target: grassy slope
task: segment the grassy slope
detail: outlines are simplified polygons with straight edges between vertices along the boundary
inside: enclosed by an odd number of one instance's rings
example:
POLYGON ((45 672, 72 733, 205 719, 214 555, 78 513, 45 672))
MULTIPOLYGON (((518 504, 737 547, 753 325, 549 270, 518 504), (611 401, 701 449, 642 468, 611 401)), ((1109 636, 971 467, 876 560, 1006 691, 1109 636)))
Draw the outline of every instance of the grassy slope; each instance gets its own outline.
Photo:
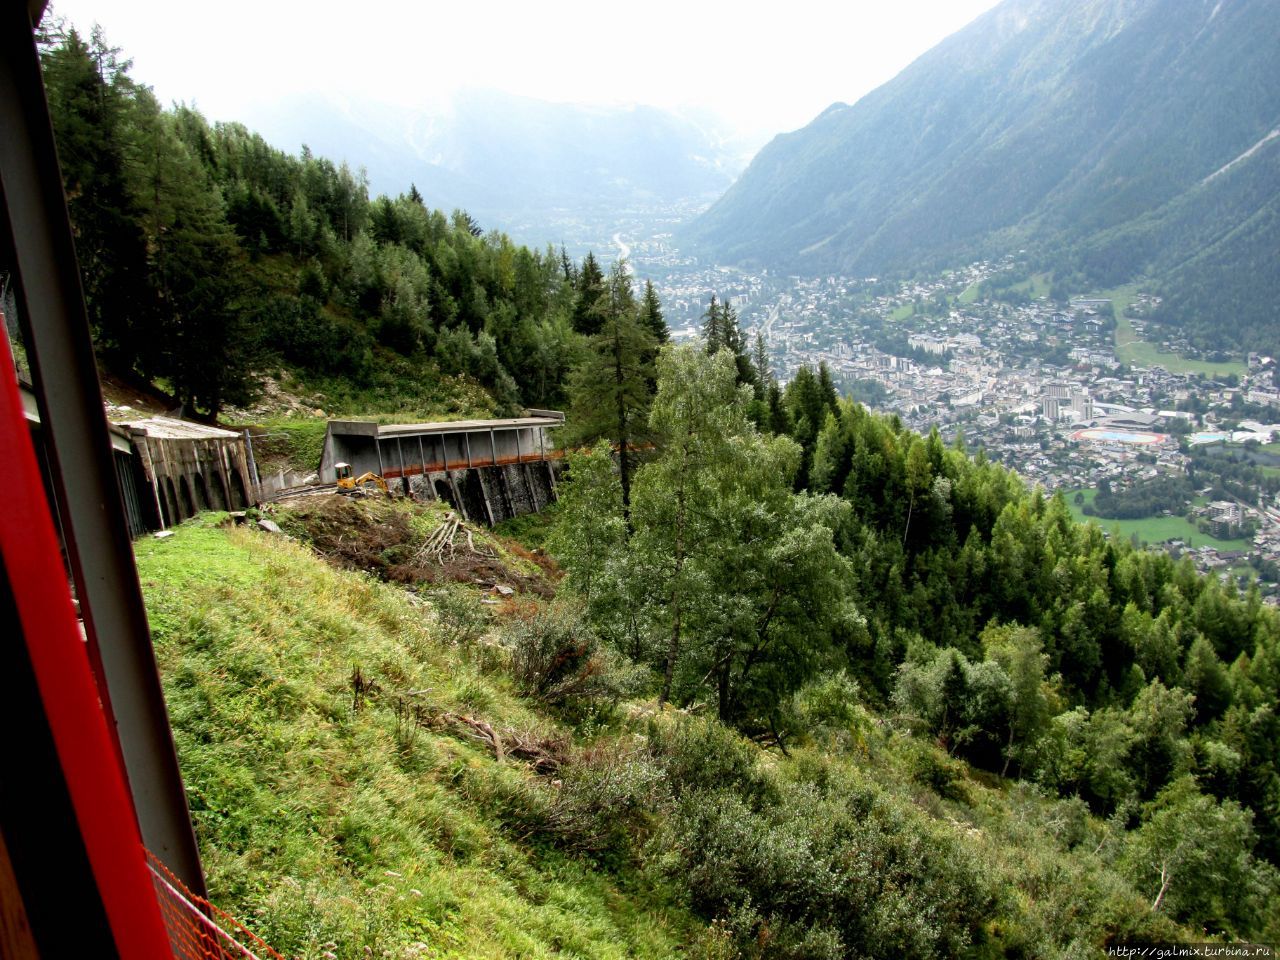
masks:
MULTIPOLYGON (((395 587, 329 568, 303 545, 249 529, 216 529, 207 515, 179 527, 171 539, 141 539, 136 548, 180 758, 213 896, 289 955, 359 957, 729 957, 722 942, 683 906, 682 869, 669 848, 650 857, 637 837, 632 854, 601 863, 564 854, 528 827, 556 788, 515 762, 500 763, 466 738, 418 729, 411 737, 397 730, 396 695, 419 690, 412 702, 483 718, 511 730, 568 735, 584 746, 594 734, 562 727, 515 696, 492 646, 449 647, 439 642, 431 607, 395 587), (352 667, 382 687, 359 711, 352 710, 352 667)), ((790 759, 751 747, 759 766, 791 796, 868 791, 882 798, 878 823, 929 850, 949 850, 996 898, 980 944, 968 955, 1092 956, 1107 942, 1141 933, 1166 939, 1190 935, 1148 912, 1149 891, 1135 891, 1116 869, 1108 829, 1077 802, 1048 800, 1026 787, 976 771, 854 706, 835 727, 820 724, 808 746, 797 744, 790 759)), ((644 720, 615 719, 625 734, 642 732, 644 720)))
POLYGON ((1048 273, 1038 273, 1012 287, 1014 291, 1024 292, 1033 300, 1043 296, 1047 296, 1051 289, 1052 275, 1048 273))
POLYGON ((1111 299, 1116 312, 1117 322, 1114 334, 1116 360, 1129 365, 1146 367, 1158 364, 1174 374, 1202 374, 1209 377, 1224 377, 1233 373, 1242 377, 1247 371, 1244 362, 1209 362, 1185 358, 1176 354, 1160 351, 1156 345, 1141 339, 1135 331, 1125 312, 1137 295, 1139 285, 1132 284, 1102 293, 1096 295, 1111 299))
POLYGON ((518 844, 501 826, 505 805, 529 802, 543 788, 519 765, 496 763, 487 752, 453 737, 420 730, 411 737, 398 736, 393 693, 424 691, 415 701, 460 712, 502 717, 503 725, 540 731, 549 725, 460 652, 433 643, 429 613, 396 588, 330 569, 303 547, 252 531, 222 531, 195 522, 165 540, 143 539, 137 553, 176 739, 214 900, 236 912, 280 951, 316 958, 332 943, 345 958, 367 944, 379 956, 524 957, 669 957, 689 935, 691 920, 655 889, 627 895, 618 888, 628 875, 608 877, 550 849, 518 844), (382 695, 354 713, 349 679, 354 665, 382 687, 382 695))
POLYGON ((1116 358, 1127 365, 1147 367, 1159 365, 1175 374, 1202 374, 1210 378, 1224 377, 1230 374, 1242 375, 1247 371, 1243 362, 1212 362, 1188 359, 1175 354, 1162 352, 1153 344, 1138 338, 1128 318, 1121 315, 1117 320, 1115 335, 1116 358))
MULTIPOLYGON (((1066 490, 1064 494, 1068 508, 1075 519, 1080 522, 1093 522, 1109 532, 1118 529, 1120 536, 1127 538, 1136 533, 1141 541, 1151 544, 1156 544, 1172 539, 1179 539, 1191 546, 1211 546, 1223 551, 1247 550, 1251 546, 1249 541, 1242 539, 1223 540, 1200 532, 1196 526, 1181 516, 1118 520, 1085 515, 1081 507, 1074 503, 1075 490, 1066 490)), ((1087 489, 1082 491, 1086 502, 1091 503, 1096 495, 1096 490, 1087 489)))

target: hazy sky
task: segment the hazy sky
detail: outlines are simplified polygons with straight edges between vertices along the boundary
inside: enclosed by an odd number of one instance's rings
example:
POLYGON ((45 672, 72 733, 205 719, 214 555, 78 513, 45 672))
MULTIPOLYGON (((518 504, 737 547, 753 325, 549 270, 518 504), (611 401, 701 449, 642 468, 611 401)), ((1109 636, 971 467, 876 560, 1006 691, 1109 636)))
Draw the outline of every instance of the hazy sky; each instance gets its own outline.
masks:
POLYGON ((712 110, 743 134, 765 135, 802 126, 834 101, 850 102, 892 77, 918 55, 995 4, 995 0, 848 0, 844 2, 651 0, 637 7, 597 0, 494 2, 384 0, 356 3, 325 0, 220 0, 215 4, 151 4, 130 0, 54 0, 54 11, 84 30, 99 21, 110 41, 134 60, 133 77, 153 87, 162 101, 194 102, 211 120, 249 120, 271 101, 301 92, 318 92, 418 106, 429 104, 459 86, 488 87, 544 99, 588 103, 645 103, 668 108, 692 107, 712 110))

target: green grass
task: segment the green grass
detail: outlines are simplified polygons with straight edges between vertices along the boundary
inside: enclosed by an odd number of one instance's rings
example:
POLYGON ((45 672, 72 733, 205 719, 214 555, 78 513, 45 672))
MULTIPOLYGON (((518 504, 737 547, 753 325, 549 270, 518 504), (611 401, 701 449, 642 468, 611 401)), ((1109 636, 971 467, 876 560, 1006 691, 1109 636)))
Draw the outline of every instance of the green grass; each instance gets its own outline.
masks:
POLYGON ((521 842, 518 832, 503 826, 546 801, 550 788, 517 763, 500 763, 470 740, 428 730, 397 731, 396 701, 403 696, 427 708, 487 717, 507 728, 554 733, 554 724, 513 695, 509 681, 461 652, 433 641, 432 612, 395 588, 331 569, 297 543, 246 529, 217 530, 206 515, 178 527, 173 538, 139 540, 136 550, 175 739, 213 899, 287 955, 314 958, 331 949, 341 957, 669 957, 701 928, 646 877, 623 870, 609 875, 549 847, 521 842), (350 678, 355 665, 381 689, 353 711, 350 678))
POLYGON ((1074 518, 1080 522, 1094 522, 1107 531, 1118 531, 1120 536, 1127 539, 1136 533, 1140 541, 1154 545, 1173 539, 1181 540, 1190 546, 1210 546, 1223 551, 1248 550, 1251 544, 1243 539, 1222 540, 1202 533, 1191 522, 1180 516, 1166 517, 1162 516, 1132 520, 1115 520, 1101 517, 1085 515, 1081 507, 1075 504, 1074 497, 1077 492, 1082 492, 1086 503, 1092 503, 1097 490, 1087 489, 1082 491, 1070 490, 1064 491, 1066 503, 1074 518))
POLYGON ((548 536, 560 513, 558 503, 553 503, 544 510, 515 517, 501 522, 494 527, 494 532, 503 537, 513 538, 529 548, 544 548, 548 536))
POLYGON ((979 292, 980 283, 975 282, 968 287, 957 296, 956 301, 961 304, 970 304, 976 302, 979 292))
POLYGON ((1246 365, 1240 361, 1214 362, 1189 359, 1172 353, 1162 352, 1153 344, 1138 338, 1128 318, 1119 315, 1115 333, 1115 353, 1119 361, 1130 366, 1148 367, 1158 365, 1176 374, 1201 374, 1212 379, 1232 375, 1243 376, 1247 371, 1246 365))
POLYGON ((1123 316, 1137 297, 1139 293, 1139 284, 1133 283, 1096 294, 1092 294, 1089 298, 1103 298, 1110 299, 1117 316, 1123 316))
POLYGON ((911 303, 906 303, 896 308, 889 316, 889 320, 895 322, 901 322, 911 317, 914 312, 914 305, 911 303))
POLYGON ((1049 294, 1052 284, 1052 273, 1038 273, 1015 285, 1010 289, 1021 292, 1025 292, 1032 300, 1049 294))
POLYGON ((280 468, 306 472, 318 470, 327 429, 327 420, 323 418, 275 417, 259 425, 263 432, 253 436, 254 453, 261 475, 280 468))
POLYGON ((401 423, 494 416, 496 411, 492 397, 477 381, 464 375, 441 375, 433 360, 407 358, 390 351, 379 350, 366 382, 357 382, 348 377, 329 377, 309 376, 300 389, 316 392, 326 412, 333 418, 373 417, 383 415, 401 423))
POLYGON ((1210 362, 1185 358, 1173 353, 1161 352, 1156 345, 1141 339, 1135 331, 1129 318, 1125 316, 1125 312, 1138 294, 1138 284, 1131 284, 1092 296, 1111 298, 1115 310, 1117 321, 1114 337, 1116 358, 1125 365, 1146 367, 1160 365, 1171 373, 1182 374, 1201 374, 1211 378, 1224 377, 1231 374, 1242 376, 1248 371, 1244 362, 1210 362))

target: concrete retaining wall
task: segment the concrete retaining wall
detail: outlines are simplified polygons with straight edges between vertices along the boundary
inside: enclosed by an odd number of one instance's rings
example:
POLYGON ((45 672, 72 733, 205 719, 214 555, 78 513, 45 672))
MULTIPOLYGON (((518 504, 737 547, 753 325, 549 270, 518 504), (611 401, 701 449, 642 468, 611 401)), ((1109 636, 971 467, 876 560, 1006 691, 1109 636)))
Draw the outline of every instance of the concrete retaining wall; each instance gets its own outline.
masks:
POLYGON ((390 481, 393 488, 398 485, 401 492, 420 500, 441 500, 448 503, 468 520, 491 525, 514 517, 542 510, 556 499, 554 466, 551 460, 491 467, 477 467, 446 471, 432 471, 390 481))

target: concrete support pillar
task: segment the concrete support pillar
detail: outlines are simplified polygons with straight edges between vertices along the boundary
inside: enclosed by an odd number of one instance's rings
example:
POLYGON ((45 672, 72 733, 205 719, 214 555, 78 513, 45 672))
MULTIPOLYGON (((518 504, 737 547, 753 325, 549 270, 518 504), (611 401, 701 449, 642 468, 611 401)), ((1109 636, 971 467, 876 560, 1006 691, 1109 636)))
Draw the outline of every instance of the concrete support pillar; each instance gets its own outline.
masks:
POLYGON ((488 525, 492 528, 496 524, 496 520, 484 481, 484 476, 479 470, 475 471, 476 480, 480 488, 485 508, 488 525))
POLYGON ((467 519, 465 502, 460 493, 459 489, 452 471, 446 470, 445 474, 454 497, 454 501, 459 514, 463 517, 467 519))

